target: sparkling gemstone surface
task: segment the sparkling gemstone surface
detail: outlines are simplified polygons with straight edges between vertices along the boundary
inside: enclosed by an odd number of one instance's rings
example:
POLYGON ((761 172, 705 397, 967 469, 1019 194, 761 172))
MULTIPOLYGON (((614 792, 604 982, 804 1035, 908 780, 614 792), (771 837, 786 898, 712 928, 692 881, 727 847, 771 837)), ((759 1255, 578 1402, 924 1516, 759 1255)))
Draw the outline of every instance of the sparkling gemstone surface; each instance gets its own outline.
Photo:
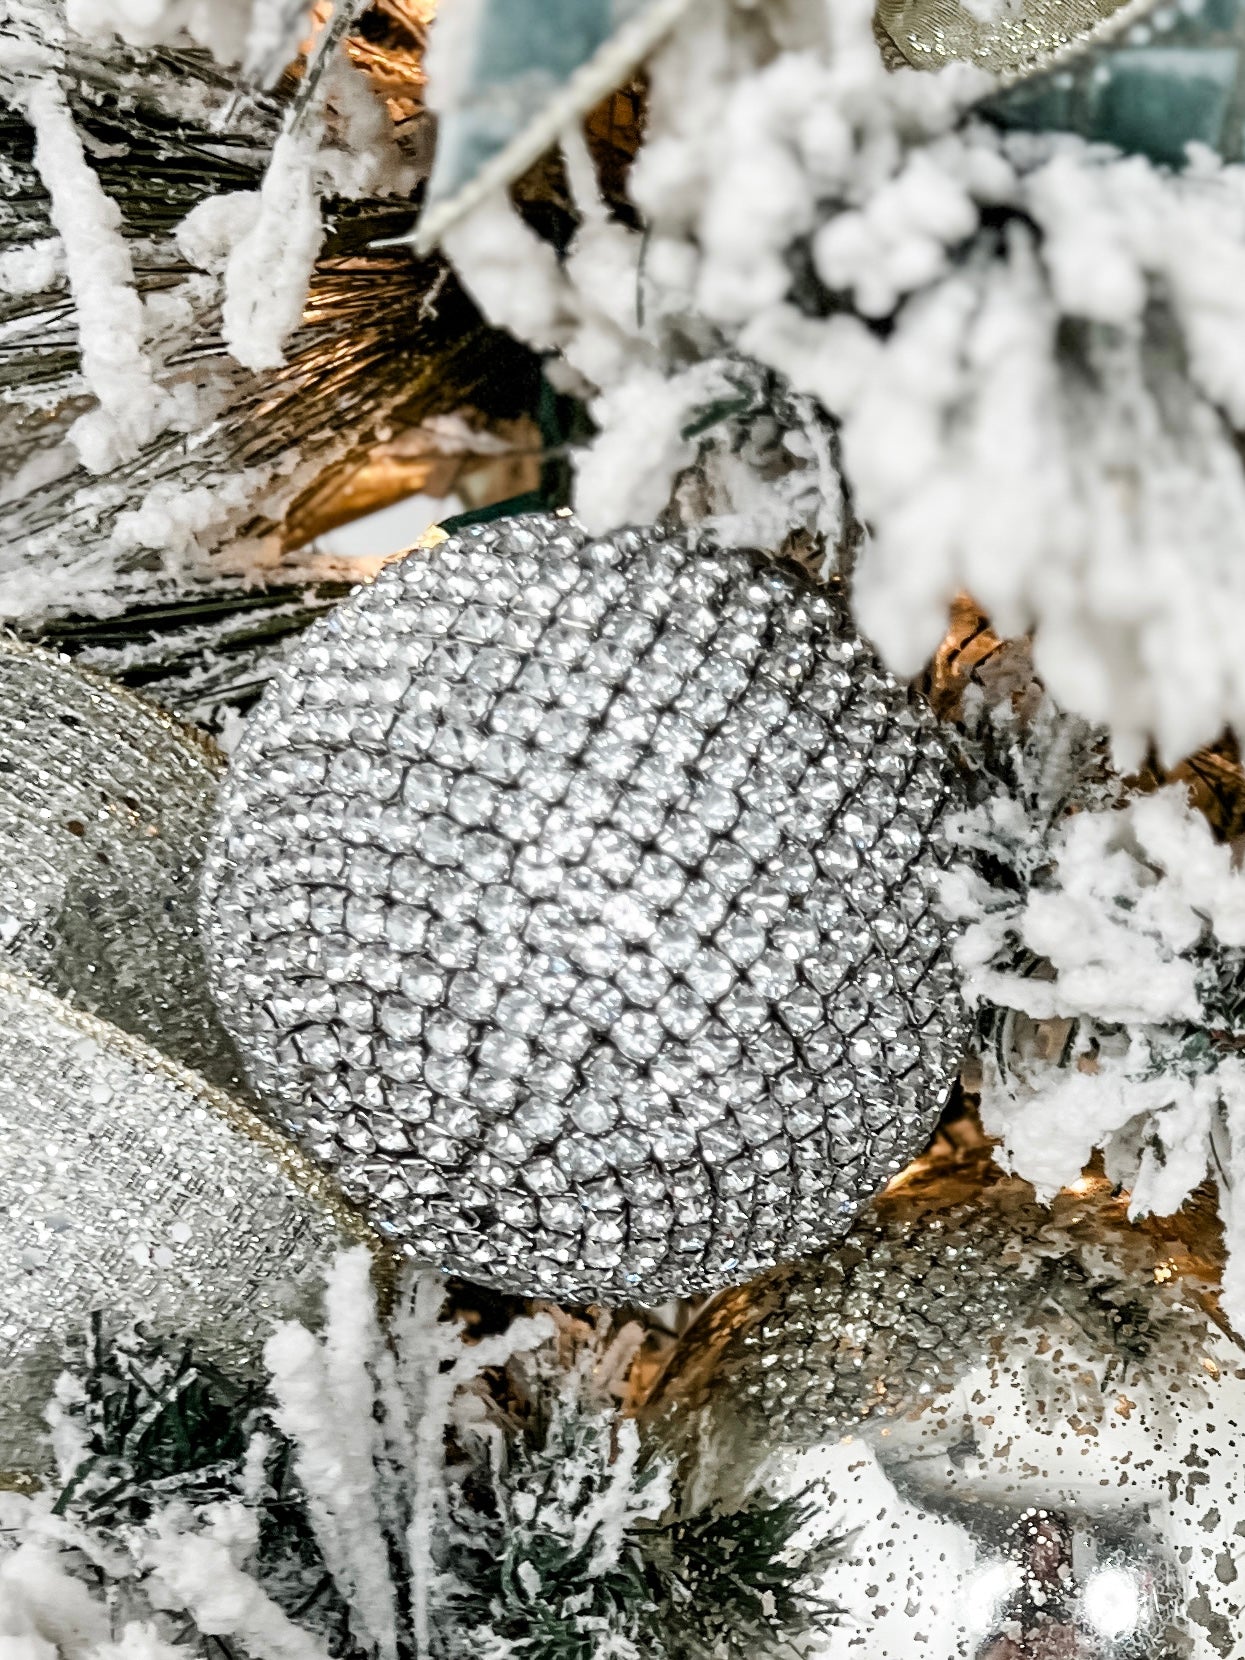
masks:
POLYGON ((0 1471, 26 1468, 45 1453, 45 1411, 70 1337, 86 1333, 88 1316, 99 1310, 112 1330, 133 1319, 195 1345, 196 1354, 233 1364, 254 1363, 276 1320, 314 1307, 323 1271, 340 1247, 369 1237, 320 1170, 251 1109, 143 1042, 57 998, 23 977, 0 970, 0 1452, 0 1471))
POLYGON ((959 799, 955 773, 932 716, 882 670, 848 624, 839 599, 753 553, 700 548, 648 528, 593 541, 568 517, 533 516, 475 527, 393 565, 310 634, 256 713, 231 768, 205 867, 203 926, 217 1003, 258 1092, 412 1254, 505 1289, 576 1299, 669 1296, 725 1283, 828 1241, 926 1139, 963 1049, 965 1025, 933 900, 943 814, 959 799))

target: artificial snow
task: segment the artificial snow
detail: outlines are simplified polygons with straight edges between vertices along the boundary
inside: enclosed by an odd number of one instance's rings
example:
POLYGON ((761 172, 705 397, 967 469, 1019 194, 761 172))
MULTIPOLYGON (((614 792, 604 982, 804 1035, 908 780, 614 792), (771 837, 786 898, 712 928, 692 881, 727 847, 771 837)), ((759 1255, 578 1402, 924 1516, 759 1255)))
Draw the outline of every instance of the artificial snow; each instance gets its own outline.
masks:
POLYGON ((56 286, 65 274, 64 246, 59 237, 47 237, 0 253, 0 293, 17 296, 36 294, 56 286))
POLYGON ((282 366, 285 342, 300 322, 311 274, 324 235, 315 176, 318 144, 303 134, 285 131, 277 140, 262 184, 254 219, 227 256, 221 326, 226 345, 237 362, 255 371, 282 366))
MULTIPOLYGON (((296 1624, 262 1589, 253 1575, 235 1563, 227 1543, 209 1532, 182 1531, 171 1518, 142 1545, 140 1558, 150 1577, 149 1590, 160 1605, 182 1609, 204 1635, 235 1638, 249 1654, 263 1656, 265 1660, 330 1660, 329 1648, 304 1627, 296 1624)), ((222 1519, 220 1506, 206 1517, 209 1531, 222 1519)))
MULTIPOLYGON (((136 600, 172 599, 226 571, 250 579, 283 557, 277 526, 291 499, 363 436, 352 422, 304 433, 294 412, 284 444, 262 417, 265 388, 288 398, 294 380, 275 378, 293 332, 302 328, 310 280, 322 237, 320 198, 410 193, 418 173, 400 150, 384 102, 336 44, 312 98, 287 110, 286 130, 275 138, 272 108, 262 99, 239 98, 211 63, 174 54, 194 42, 236 62, 249 22, 294 26, 289 0, 212 7, 188 0, 78 0, 68 14, 62 0, 11 0, 0 40, 0 96, 36 128, 35 168, 51 199, 46 217, 32 206, 27 243, 0 251, 0 290, 7 350, 17 368, 6 391, 5 444, 11 463, 0 490, 9 533, 0 563, 0 618, 32 625, 53 613, 115 611, 136 600), (258 188, 212 194, 213 163, 205 161, 204 198, 176 227, 137 235, 129 208, 139 192, 110 200, 82 111, 98 85, 160 122, 186 123, 206 158, 212 130, 228 125, 230 155, 266 166, 258 188), (143 52, 145 41, 175 49, 143 52)), ((37 204, 25 164, 1 165, 7 188, 37 204)))
POLYGON ((634 231, 593 211, 573 137, 567 158, 582 225, 561 261, 497 194, 447 236, 445 247, 484 310, 587 384, 599 436, 577 459, 576 512, 597 531, 671 511, 718 538, 780 546, 790 535, 821 536, 834 563, 846 516, 818 508, 845 492, 866 532, 855 563, 854 603, 861 626, 898 673, 917 674, 942 638, 950 603, 967 591, 1003 633, 1033 632, 1038 669, 1063 707, 1111 727, 1120 760, 1138 761, 1151 739, 1168 763, 1245 720, 1245 477, 1235 435, 1245 418, 1245 169, 1197 152, 1179 174, 1066 136, 1004 135, 972 116, 991 80, 967 64, 932 73, 885 69, 872 35, 870 0, 793 0, 761 19, 755 7, 703 0, 652 58, 644 139, 628 185, 643 222, 634 231), (717 396, 723 381, 759 386, 758 397, 717 396), (784 443, 788 430, 806 439, 811 408, 821 445, 784 443))
MULTIPOLYGON (((371 1253, 361 1248, 340 1255, 329 1272, 321 1331, 290 1323, 275 1330, 265 1350, 273 1419, 292 1450, 294 1483, 274 1513, 296 1504, 310 1522, 334 1596, 305 1595, 296 1531, 261 1548, 261 1514, 273 1504, 270 1432, 255 1435, 239 1476, 218 1470, 225 1497, 193 1497, 173 1477, 152 1483, 150 1510, 95 1527, 89 1504, 55 1511, 56 1484, 30 1497, 0 1493, 0 1660, 174 1660, 217 1636, 256 1660, 324 1660, 338 1651, 335 1608, 345 1608, 355 1644, 376 1660, 396 1660, 397 1654, 504 1657, 510 1643, 491 1628, 498 1611, 486 1603, 464 1613, 464 1586, 453 1571, 454 1551, 478 1552, 504 1515, 511 1519, 507 1542, 527 1536, 537 1548, 515 1552, 516 1597, 536 1608, 547 1593, 534 1564, 552 1537, 583 1574, 583 1588, 635 1547, 635 1525, 657 1521, 672 1501, 671 1465, 643 1455, 636 1423, 619 1416, 616 1389, 643 1336, 634 1326, 608 1334, 556 1313, 517 1318, 504 1331, 471 1337, 445 1314, 445 1283, 428 1273, 405 1285, 384 1329, 378 1318, 371 1253), (534 1439, 529 1453, 510 1444, 514 1426, 485 1383, 486 1374, 512 1366, 515 1386, 532 1394, 534 1439), (495 1510, 479 1509, 478 1483, 492 1484, 495 1510)), ((79 1383, 66 1377, 50 1410, 59 1479, 81 1497, 97 1482, 112 1493, 116 1470, 98 1460, 82 1429, 93 1409, 79 1383)), ((559 1586, 553 1617, 573 1621, 577 1591, 559 1586)), ((639 1660, 639 1649, 622 1634, 609 1654, 639 1660)))
POLYGON ((161 44, 195 43, 209 50, 223 63, 235 63, 241 58, 251 24, 252 0, 65 0, 65 18, 70 27, 86 37, 106 38, 112 34, 131 45, 145 47, 161 44))
POLYGON ((29 89, 25 107, 35 134, 35 163, 51 198, 51 220, 59 234, 75 308, 83 376, 99 407, 77 419, 68 436, 89 472, 102 473, 149 442, 168 420, 169 401, 157 382, 145 350, 146 322, 143 303, 135 287, 131 254, 121 233, 121 213, 103 191, 85 156, 64 92, 55 78, 48 75, 29 89))
POLYGON ((1245 1169, 1245 1067, 1233 1052, 1237 991, 1245 966, 1245 872, 1177 784, 1061 816, 1014 788, 983 800, 952 831, 967 856, 945 878, 942 907, 955 926, 953 953, 968 1003, 990 1013, 992 1033, 982 1045, 981 1117, 984 1130, 999 1141, 999 1160, 1047 1197, 1077 1180, 1095 1151, 1103 1151, 1109 1176, 1130 1188, 1131 1215, 1173 1214, 1212 1171, 1219 1178, 1229 1257, 1222 1306, 1237 1329, 1245 1332, 1245 1211, 1232 1194, 1245 1169))

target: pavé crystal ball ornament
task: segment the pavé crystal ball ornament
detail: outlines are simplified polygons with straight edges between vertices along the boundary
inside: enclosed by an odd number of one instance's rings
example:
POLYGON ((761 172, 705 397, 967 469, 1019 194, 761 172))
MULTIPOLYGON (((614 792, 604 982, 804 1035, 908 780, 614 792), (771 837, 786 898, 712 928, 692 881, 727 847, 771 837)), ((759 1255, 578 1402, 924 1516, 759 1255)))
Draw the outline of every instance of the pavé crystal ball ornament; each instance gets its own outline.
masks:
POLYGON ((662 1432, 689 1448, 696 1478, 729 1499, 765 1469, 767 1484, 821 1492, 819 1534, 841 1542, 820 1592, 829 1611, 807 1650, 808 1660, 900 1660, 1239 1660, 1245 1628, 1245 1353, 1215 1310, 1212 1227, 1189 1215, 1137 1229, 1105 1182, 1086 1181, 1044 1210, 1024 1184, 958 1166, 922 1168, 887 1192, 833 1252, 726 1293, 705 1311, 676 1349, 649 1409, 662 1432))
POLYGON ((204 924, 215 997, 257 1089, 411 1253, 501 1289, 578 1300, 682 1294, 726 1283, 828 1241, 927 1138, 961 1054, 965 1026, 931 893, 940 858, 939 822, 958 788, 933 717, 875 664, 834 597, 752 553, 699 548, 650 528, 593 541, 567 516, 532 516, 473 528, 391 566, 306 638, 255 715, 232 766, 206 865, 204 924))

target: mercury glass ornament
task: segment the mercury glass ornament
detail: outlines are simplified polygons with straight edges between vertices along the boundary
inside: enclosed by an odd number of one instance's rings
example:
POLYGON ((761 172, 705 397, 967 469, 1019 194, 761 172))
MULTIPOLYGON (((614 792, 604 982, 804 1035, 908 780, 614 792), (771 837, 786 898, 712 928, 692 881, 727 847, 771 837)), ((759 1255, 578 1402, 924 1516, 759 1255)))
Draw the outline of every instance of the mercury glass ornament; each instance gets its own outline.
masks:
POLYGON ((330 1258, 343 1244, 372 1239, 369 1230, 343 1203, 324 1174, 250 1109, 141 1041, 47 993, 23 977, 0 971, 0 1472, 39 1463, 46 1405, 63 1362, 63 1343, 96 1309, 118 1324, 134 1318, 193 1342, 203 1356, 232 1364, 254 1359, 275 1318, 304 1311, 330 1258))
POLYGON ((1216 1311, 1213 1228, 1195 1216, 1134 1228, 1106 1183, 1088 1180, 1044 1210, 1025 1185, 969 1167, 931 1165, 892 1188, 834 1251, 797 1267, 779 1269, 711 1304, 679 1344, 648 1410, 666 1434, 695 1449, 690 1477, 729 1502, 764 1470, 767 1483, 822 1493, 817 1533, 841 1543, 821 1591, 830 1612, 809 1639, 808 1660, 893 1660, 918 1653, 925 1660, 1237 1660, 1245 1631, 1245 1354, 1216 1311))
POLYGON ((236 1085, 239 1066, 211 1003, 198 936, 196 906, 198 874, 222 769, 222 758, 209 743, 154 705, 43 650, 0 640, 0 965, 24 973, 64 998, 155 1044, 160 1050, 224 1086, 236 1085))
POLYGON ((959 791, 932 715, 877 665, 833 596, 756 554, 700 547, 650 528, 592 540, 567 516, 532 516, 475 527, 391 566, 306 638, 254 715, 231 767, 205 868, 204 928, 217 1002, 257 1090, 412 1254, 504 1290, 576 1300, 673 1296, 723 1284, 836 1237, 854 1212, 927 1138, 961 1054, 966 1027, 931 894, 942 853, 939 822, 959 791))

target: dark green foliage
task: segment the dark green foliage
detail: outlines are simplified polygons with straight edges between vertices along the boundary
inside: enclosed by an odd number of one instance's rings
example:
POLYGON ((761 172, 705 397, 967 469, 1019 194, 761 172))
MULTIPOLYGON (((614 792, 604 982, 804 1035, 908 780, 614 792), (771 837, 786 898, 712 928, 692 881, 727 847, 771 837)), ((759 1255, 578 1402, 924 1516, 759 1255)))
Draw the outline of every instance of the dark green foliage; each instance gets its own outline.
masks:
MULTIPOLYGON (((99 1315, 93 1315, 83 1344, 67 1358, 78 1389, 61 1407, 75 1422, 87 1451, 54 1500, 53 1510, 82 1526, 106 1534, 140 1526, 174 1501, 193 1509, 243 1496, 247 1455, 261 1445, 262 1497, 256 1507, 259 1526, 256 1574, 268 1592, 294 1617, 310 1615, 335 1654, 347 1654, 345 1611, 324 1564, 292 1470, 292 1449, 267 1418, 265 1385, 258 1377, 235 1377, 194 1357, 191 1346, 147 1337, 140 1328, 108 1338, 99 1315)), ((187 1650, 210 1660, 235 1653, 223 1640, 186 1632, 187 1650)))
MULTIPOLYGON (((991 890, 990 909, 1007 924, 990 968, 997 975, 1046 980, 1053 978, 1052 965, 1025 942, 1023 910, 1030 894, 1057 891, 1060 879, 1055 847, 1059 830, 1075 813, 1121 811, 1136 794, 1136 786, 1112 771, 1105 734, 1043 702, 1027 726, 1003 716, 964 743, 980 800, 1008 801, 1013 810, 988 824, 978 813, 969 830, 956 832, 962 853, 991 890)), ((1143 1039, 1145 1059, 1132 1062, 1143 1079, 1193 1080, 1215 1073, 1224 1060, 1245 1050, 1245 948, 1223 944, 1208 919, 1200 935, 1179 953, 1192 963, 1201 1015, 1197 1021, 1173 1020, 1130 1027, 1089 1015, 1068 1019, 1053 1063, 1061 1068, 1095 1062, 1105 1051, 1118 1054, 1129 1039, 1143 1039)), ((1027 1020, 1014 1006, 986 1001, 979 1006, 976 1018, 979 1049, 991 1058, 1001 1078, 1011 1076, 1017 1058, 1029 1054, 1021 1035, 1027 1020)), ((1127 851, 1158 882, 1166 873, 1138 847, 1127 851)), ((1167 1153, 1157 1136, 1146 1142, 1146 1153, 1161 1166, 1167 1153)), ((1134 899, 1121 893, 1112 902, 1125 918, 1134 910, 1134 899)))
MULTIPOLYGON (((805 1492, 778 1501, 761 1494, 736 1511, 702 1510, 664 1525, 636 1521, 614 1561, 594 1574, 588 1570, 599 1541, 594 1534, 576 1545, 549 1525, 540 1502, 528 1525, 517 1524, 513 1515, 484 1526, 470 1569, 460 1557, 454 1565, 463 1578, 461 1613, 511 1645, 526 1660, 596 1660, 601 1653, 630 1655, 629 1647, 604 1648, 605 1635, 633 1645, 635 1656, 653 1660, 759 1660, 795 1651, 789 1647, 801 1634, 833 1624, 837 1610, 817 1593, 817 1584, 844 1543, 832 1536, 808 1548, 791 1548, 791 1541, 828 1508, 824 1495, 805 1492)), ((531 1492, 533 1480, 543 1501, 566 1467, 549 1459, 547 1448, 532 1448, 512 1465, 509 1485, 531 1492)), ((633 1485, 638 1494, 662 1473, 652 1464, 640 1468, 633 1485)), ((582 1446, 567 1449, 568 1460, 582 1469, 593 1464, 582 1446)), ((586 1507, 597 1494, 591 1481, 583 1481, 577 1499, 586 1507)))
MULTIPOLYGON (((453 1582, 451 1623, 435 1637, 439 1660, 508 1656, 537 1660, 778 1660, 802 1632, 832 1624, 835 1612, 817 1594, 817 1582, 843 1542, 832 1538, 792 1550, 791 1542, 827 1510, 824 1496, 812 1490, 777 1501, 761 1494, 733 1513, 703 1510, 680 1516, 666 1461, 641 1447, 635 1427, 584 1387, 585 1373, 538 1370, 494 1417, 502 1432, 500 1455, 446 1448, 454 1472, 441 1567, 453 1582)), ((259 1547, 252 1571, 266 1592, 345 1660, 368 1660, 350 1637, 346 1607, 322 1557, 293 1469, 294 1450, 267 1418, 263 1385, 197 1362, 189 1346, 158 1342, 139 1331, 110 1342, 97 1318, 72 1365, 78 1387, 62 1393, 62 1409, 75 1421, 87 1452, 55 1501, 56 1512, 103 1538, 122 1539, 176 1501, 190 1514, 222 1500, 242 1500, 258 1511, 259 1547)), ((203 1660, 232 1660, 230 1644, 183 1625, 168 1634, 203 1660)))
MULTIPOLYGON (((456 1608, 464 1628, 480 1630, 529 1660, 595 1660, 607 1633, 625 1645, 649 1636, 653 1656, 664 1655, 656 1625, 651 1566, 632 1518, 662 1474, 656 1463, 638 1470, 627 1488, 629 1522, 618 1550, 603 1552, 600 1526, 577 1533, 576 1523, 595 1506, 611 1483, 616 1421, 612 1413, 537 1385, 509 1416, 504 1470, 466 1483, 455 1491, 451 1564, 458 1582, 456 1608), (599 1551, 605 1558, 592 1572, 599 1551)), ((620 1645, 619 1660, 630 1650, 620 1645)))
MULTIPOLYGON (((1049 885, 1053 873, 1052 844, 1057 829, 1073 812, 1107 809, 1122 799, 1121 781, 1111 769, 1105 736, 1076 717, 1066 716, 1045 698, 1032 713, 1019 720, 1009 705, 968 710, 960 736, 962 753, 968 769, 970 794, 978 806, 1004 800, 1020 809, 1000 820, 976 811, 968 823, 953 829, 953 843, 992 891, 992 908, 1009 918, 1003 948, 992 966, 1002 973, 1040 979, 1048 977, 1049 965, 1026 945, 1018 917, 1028 894, 1049 885)), ((1014 1008, 984 1002, 976 1009, 977 1051, 990 1054, 1002 1075, 1009 1073, 1019 1017, 1014 1008)), ((1066 1031, 1060 1063, 1067 1066, 1083 1051, 1081 1022, 1071 1021, 1066 1031)))
POLYGON ((658 1592, 656 1627, 662 1631, 669 1660, 745 1660, 779 1650, 814 1625, 823 1630, 838 1618, 835 1607, 817 1594, 817 1584, 844 1547, 844 1539, 830 1534, 811 1546, 792 1548, 792 1541, 828 1510, 828 1496, 814 1488, 778 1500, 760 1493, 742 1508, 732 1512, 704 1511, 654 1531, 645 1541, 658 1592))
POLYGON ((132 1333, 111 1343, 105 1340, 99 1315, 92 1317, 78 1378, 82 1393, 69 1407, 84 1436, 87 1452, 56 1499, 54 1510, 102 1526, 143 1520, 171 1495, 201 1504, 226 1497, 236 1490, 238 1475, 261 1410, 262 1390, 256 1382, 234 1380, 194 1359, 189 1345, 174 1347, 132 1333))
POLYGON ((633 1426, 564 1384, 557 1393, 535 1389, 510 1429, 502 1478, 460 1492, 467 1503, 456 1515, 453 1567, 460 1580, 459 1611, 465 1625, 486 1632, 524 1660, 754 1660, 787 1653, 799 1634, 831 1622, 835 1611, 817 1594, 817 1584, 843 1543, 834 1537, 792 1549, 792 1540, 828 1511, 827 1497, 811 1489, 778 1501, 760 1493, 737 1510, 700 1509, 684 1514, 670 1464, 652 1448, 642 1448, 633 1426), (637 1450, 635 1469, 618 1488, 618 1464, 637 1450), (610 1516, 617 1531, 621 1509, 627 1518, 609 1547, 610 1516), (587 1531, 579 1523, 589 1514, 599 1520, 587 1531))

